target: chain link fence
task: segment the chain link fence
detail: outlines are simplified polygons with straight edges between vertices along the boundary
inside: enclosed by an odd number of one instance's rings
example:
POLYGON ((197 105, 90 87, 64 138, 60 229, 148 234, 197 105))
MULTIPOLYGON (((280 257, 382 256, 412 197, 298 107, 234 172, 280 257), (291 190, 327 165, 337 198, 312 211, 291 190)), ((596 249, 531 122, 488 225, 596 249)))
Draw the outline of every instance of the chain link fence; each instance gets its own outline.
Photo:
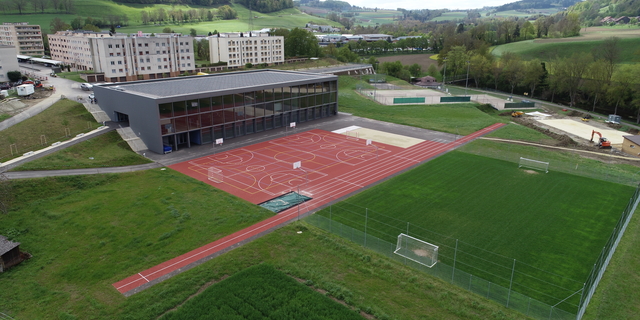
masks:
MULTIPOLYGON (((479 276, 461 269, 460 266, 465 264, 463 255, 475 255, 475 254, 463 251, 462 246, 473 247, 456 240, 453 241, 454 247, 435 242, 434 244, 440 245, 439 262, 431 268, 394 254, 396 244, 382 239, 374 235, 383 232, 369 228, 362 230, 354 228, 335 220, 333 214, 334 208, 338 211, 344 210, 333 203, 329 209, 331 213, 329 217, 318 214, 314 214, 304 219, 312 225, 345 238, 394 260, 478 294, 536 319, 575 319, 576 315, 560 308, 561 300, 555 305, 550 305, 520 293, 514 288, 518 286, 516 278, 527 277, 524 270, 526 266, 520 266, 513 259, 511 267, 507 268, 507 277, 502 279, 502 284, 486 280, 479 276)), ((424 236, 410 230, 416 227, 407 222, 407 230, 397 230, 413 236, 424 236)), ((578 296, 582 290, 580 285, 578 291, 571 293, 568 297, 578 296)), ((571 305, 575 309, 577 305, 571 305)), ((568 293, 572 289, 567 289, 568 293)))

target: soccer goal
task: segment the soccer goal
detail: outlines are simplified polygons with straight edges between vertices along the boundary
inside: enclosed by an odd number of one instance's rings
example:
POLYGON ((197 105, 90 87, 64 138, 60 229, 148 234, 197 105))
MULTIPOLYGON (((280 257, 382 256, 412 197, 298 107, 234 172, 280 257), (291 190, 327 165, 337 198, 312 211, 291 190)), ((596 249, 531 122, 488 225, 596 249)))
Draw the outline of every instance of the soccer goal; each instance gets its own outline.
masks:
POLYGON ((219 183, 223 182, 223 175, 222 170, 214 167, 209 167, 208 170, 208 178, 209 180, 214 182, 215 183, 219 183))
POLYGON ((394 253, 413 261, 431 268, 438 262, 438 246, 429 243, 402 233, 398 237, 397 242, 397 246, 394 253))
POLYGON ((346 131, 345 134, 346 134, 346 138, 350 140, 359 140, 359 132, 355 131, 346 131))
POLYGON ((544 171, 546 173, 548 173, 549 162, 546 162, 520 157, 519 166, 519 168, 524 167, 532 169, 544 171))

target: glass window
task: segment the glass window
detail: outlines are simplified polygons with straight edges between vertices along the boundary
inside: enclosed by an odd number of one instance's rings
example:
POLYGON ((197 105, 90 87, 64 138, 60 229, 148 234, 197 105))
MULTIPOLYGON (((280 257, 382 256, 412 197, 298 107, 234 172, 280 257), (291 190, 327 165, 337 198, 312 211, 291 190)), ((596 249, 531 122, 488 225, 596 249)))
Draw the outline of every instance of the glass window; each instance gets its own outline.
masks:
POLYGON ((264 101, 273 101, 275 98, 273 89, 267 89, 263 91, 264 93, 264 101))
POLYGON ((162 135, 172 133, 174 132, 174 127, 173 123, 171 119, 161 119, 160 122, 161 130, 162 135))
POLYGON ((321 85, 323 85, 323 92, 328 92, 332 91, 330 89, 330 82, 325 82, 321 85))
POLYGON ((305 110, 307 110, 307 120, 310 121, 314 119, 314 112, 313 114, 314 109, 312 107, 305 110))
POLYGON ((291 97, 298 97, 300 94, 300 86, 292 86, 291 89, 291 97))
POLYGON ((244 109, 245 115, 245 119, 250 119, 255 117, 255 110, 253 105, 249 106, 245 106, 244 109))
POLYGON ((201 130, 202 144, 212 143, 213 142, 212 137, 212 132, 211 128, 205 128, 201 130))
POLYGON ((204 129, 204 127, 209 127, 213 125, 212 117, 212 113, 210 112, 208 113, 204 113, 200 115, 201 119, 201 125, 204 129))
POLYGON ((227 123, 233 122, 236 120, 235 117, 235 110, 232 108, 228 109, 224 109, 223 111, 224 115, 224 122, 227 123))
MULTIPOLYGON (((295 110, 299 109, 299 98, 294 98, 290 100, 290 110, 295 110)), ((285 111, 290 111, 288 110, 287 110, 285 111)))
POLYGON ((245 128, 246 134, 250 134, 254 132, 254 127, 253 120, 250 120, 245 122, 245 128))
POLYGON ((265 130, 268 130, 273 129, 273 121, 272 117, 265 117, 264 120, 265 126, 265 130))
POLYGON ((330 95, 330 97, 329 98, 331 103, 333 103, 337 102, 336 98, 336 94, 335 92, 331 92, 330 95))
POLYGON ((173 104, 173 108, 174 116, 178 116, 185 115, 186 113, 186 102, 184 101, 180 101, 178 102, 174 102, 173 104))
POLYGON ((204 112, 211 111, 211 99, 209 98, 203 98, 205 99, 200 99, 199 102, 200 112, 204 112))
POLYGON ((256 124, 256 132, 259 132, 264 131, 264 123, 263 118, 258 118, 255 120, 256 124))
POLYGON ((219 124, 223 124, 224 122, 224 111, 216 111, 212 113, 213 119, 213 123, 217 125, 219 124))
POLYGON ((299 113, 299 121, 302 122, 306 122, 307 118, 307 111, 305 110, 301 110, 299 113))
POLYGON ((265 100, 265 92, 263 91, 256 91, 255 94, 255 99, 254 103, 258 103, 266 101, 265 100))
POLYGON ((200 117, 199 115, 195 115, 193 116, 189 116, 189 130, 198 129, 200 128, 200 117))
POLYGON ((245 112, 244 107, 237 107, 235 108, 234 109, 235 115, 235 119, 238 120, 246 119, 245 118, 245 112))
POLYGON ((236 107, 243 106, 244 104, 244 95, 240 93, 233 95, 234 99, 234 106, 236 107))
POLYGON ((283 88, 274 88, 274 93, 273 91, 274 99, 275 101, 280 100, 282 99, 283 95, 283 88))
POLYGON ((230 108, 234 107, 233 100, 233 96, 231 95, 227 95, 223 96, 223 109, 230 108))
POLYGON ((283 99, 287 99, 291 97, 291 88, 289 87, 285 87, 281 88, 283 89, 282 97, 283 99))
POLYGON ((213 128, 214 132, 214 139, 224 138, 223 137, 223 127, 221 126, 217 126, 213 128))
POLYGON ((199 104, 198 100, 191 100, 187 101, 187 110, 189 114, 198 113, 199 111, 199 104))
POLYGON ((187 117, 179 117, 181 118, 176 118, 174 119, 175 123, 175 128, 176 132, 188 131, 188 124, 187 117))
POLYGON ((308 98, 308 96, 304 96, 300 98, 299 97, 300 103, 299 102, 300 108, 304 108, 302 109, 309 107, 308 98))
POLYGON ((274 118, 274 128, 278 128, 282 127, 282 117, 280 115, 276 115, 274 118))
POLYGON ((232 138, 235 136, 234 133, 234 123, 224 124, 224 134, 225 138, 232 138))
POLYGON ((162 104, 159 104, 159 112, 160 118, 168 118, 172 117, 172 104, 170 103, 166 103, 162 104))
POLYGON ((281 102, 275 102, 274 105, 274 110, 273 110, 275 114, 277 114, 282 113, 283 109, 283 103, 281 102))
POLYGON ((244 94, 244 105, 250 105, 255 103, 255 96, 254 92, 247 92, 245 93, 244 94))
POLYGON ((315 119, 317 119, 321 117, 321 107, 316 107, 314 108, 315 112, 315 119))
POLYGON ((325 104, 332 102, 330 100, 330 93, 326 92, 322 94, 322 103, 325 104))
POLYGON ((219 110, 223 108, 223 97, 221 96, 216 96, 211 98, 212 109, 215 110, 219 110))

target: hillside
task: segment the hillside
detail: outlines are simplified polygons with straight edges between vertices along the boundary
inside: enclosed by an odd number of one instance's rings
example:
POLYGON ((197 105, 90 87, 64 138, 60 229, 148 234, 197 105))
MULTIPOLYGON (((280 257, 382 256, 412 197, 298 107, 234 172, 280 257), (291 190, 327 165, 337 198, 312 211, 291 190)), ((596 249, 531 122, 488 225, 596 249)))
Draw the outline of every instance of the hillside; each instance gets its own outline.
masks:
POLYGON ((568 11, 578 13, 585 24, 590 25, 601 25, 600 21, 605 17, 610 16, 615 18, 625 16, 627 16, 631 18, 640 15, 640 1, 634 0, 585 0, 585 1, 577 3, 568 9, 568 11))
POLYGON ((498 12, 513 10, 538 9, 542 9, 558 7, 568 7, 580 1, 577 0, 522 0, 502 5, 496 8, 495 11, 498 12))
MULTIPOLYGON (((196 29, 198 34, 205 34, 216 30, 222 32, 245 31, 249 29, 249 10, 240 4, 230 4, 238 14, 238 18, 233 20, 223 20, 203 21, 195 23, 152 25, 143 25, 141 19, 141 12, 154 10, 161 8, 166 10, 177 9, 187 10, 194 9, 215 9, 215 7, 208 6, 184 5, 145 4, 117 3, 106 0, 75 0, 73 14, 62 13, 49 7, 44 8, 44 13, 34 13, 32 6, 27 6, 22 12, 26 14, 19 15, 17 10, 5 10, 0 15, 0 20, 4 22, 28 22, 32 24, 39 24, 48 33, 51 21, 56 17, 70 24, 75 17, 107 19, 111 16, 126 17, 124 26, 117 31, 131 33, 140 31, 146 32, 159 32, 168 25, 174 31, 189 34, 191 28, 196 29)), ((310 16, 301 12, 296 7, 265 14, 253 11, 253 30, 278 27, 287 28, 302 27, 310 21, 320 24, 340 25, 332 21, 323 18, 310 16)))

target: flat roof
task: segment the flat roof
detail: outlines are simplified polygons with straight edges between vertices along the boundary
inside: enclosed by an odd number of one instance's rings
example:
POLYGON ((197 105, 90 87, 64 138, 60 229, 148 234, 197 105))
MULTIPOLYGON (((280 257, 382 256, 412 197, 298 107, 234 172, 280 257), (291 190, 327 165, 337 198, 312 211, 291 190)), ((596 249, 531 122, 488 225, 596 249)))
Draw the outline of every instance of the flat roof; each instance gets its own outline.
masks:
POLYGON ((173 97, 188 96, 196 94, 207 93, 241 89, 248 89, 247 91, 260 87, 273 86, 280 84, 284 86, 293 84, 304 81, 307 82, 335 80, 337 76, 324 74, 290 71, 286 71, 266 69, 258 70, 224 73, 208 75, 180 77, 110 84, 99 86, 106 89, 122 91, 135 95, 156 99, 173 97))

